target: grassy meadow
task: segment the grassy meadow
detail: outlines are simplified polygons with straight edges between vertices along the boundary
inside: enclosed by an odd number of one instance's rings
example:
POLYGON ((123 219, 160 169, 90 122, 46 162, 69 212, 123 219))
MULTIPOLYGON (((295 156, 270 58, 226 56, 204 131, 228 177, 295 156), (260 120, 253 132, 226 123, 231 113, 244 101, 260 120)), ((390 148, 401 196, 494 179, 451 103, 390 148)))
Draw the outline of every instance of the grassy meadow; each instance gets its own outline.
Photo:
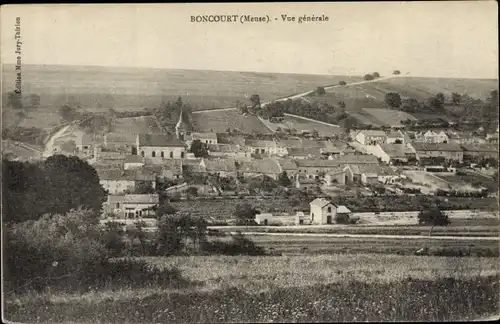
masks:
POLYGON ((193 284, 189 287, 178 289, 154 287, 122 288, 112 290, 90 291, 83 294, 43 293, 36 294, 12 295, 6 298, 5 311, 6 319, 23 322, 52 323, 115 323, 268 322, 367 321, 424 321, 472 319, 496 314, 498 305, 498 265, 495 259, 364 255, 351 255, 273 257, 217 256, 169 257, 143 258, 153 265, 165 268, 177 267, 185 278, 193 284))

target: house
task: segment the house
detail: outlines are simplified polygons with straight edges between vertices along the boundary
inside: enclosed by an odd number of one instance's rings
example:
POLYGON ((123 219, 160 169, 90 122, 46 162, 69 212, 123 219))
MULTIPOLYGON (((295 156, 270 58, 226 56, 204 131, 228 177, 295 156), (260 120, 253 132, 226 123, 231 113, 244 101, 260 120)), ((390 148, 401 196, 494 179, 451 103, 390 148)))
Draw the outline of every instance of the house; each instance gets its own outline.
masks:
POLYGON ((388 164, 405 164, 409 162, 410 158, 415 157, 415 152, 412 147, 405 144, 378 144, 374 147, 370 151, 373 155, 379 158, 384 162, 388 164))
POLYGON ((333 224, 338 218, 342 218, 348 220, 351 215, 351 211, 347 207, 343 206, 336 206, 329 200, 322 198, 315 198, 310 204, 310 214, 311 224, 316 224, 320 225, 329 224, 333 224))
MULTIPOLYGON (((276 154, 277 147, 276 146, 276 142, 272 140, 252 140, 249 139, 245 140, 245 146, 249 152, 259 155, 272 155, 276 154)), ((286 150, 284 148, 283 151, 283 155, 286 154, 286 150)))
POLYGON ((96 164, 101 165, 114 165, 122 167, 127 155, 123 152, 111 150, 97 145, 94 149, 93 158, 88 160, 89 164, 94 165, 96 164))
POLYGON ((499 144, 499 133, 497 132, 492 134, 487 134, 486 139, 487 142, 491 144, 499 144))
POLYGON ((498 159, 498 155, 499 153, 498 149, 498 145, 492 144, 464 144, 460 146, 463 148, 463 154, 464 160, 476 160, 477 158, 482 159, 498 159))
POLYGON ((233 159, 215 159, 203 158, 199 164, 203 173, 218 174, 226 177, 230 176, 232 177, 236 177, 237 173, 236 161, 233 159))
POLYGON ((468 132, 448 132, 447 134, 449 138, 449 143, 462 144, 483 144, 487 142, 486 138, 482 138, 474 135, 468 132))
POLYGON ((397 131, 389 131, 387 134, 387 138, 386 143, 389 144, 405 144, 406 138, 405 134, 400 130, 395 130, 397 131))
POLYGON ((351 164, 378 164, 378 161, 376 157, 372 155, 345 155, 341 156, 335 156, 331 159, 325 160, 316 159, 312 160, 296 160, 296 162, 298 169, 297 173, 311 179, 318 178, 323 178, 326 173, 330 171, 336 170, 339 166, 343 167, 344 165, 351 164))
POLYGON ((184 136, 184 140, 188 148, 191 147, 192 142, 196 140, 200 140, 202 144, 203 143, 207 145, 212 144, 218 144, 217 135, 216 133, 212 132, 200 133, 202 132, 194 132, 187 134, 184 136))
POLYGON ((134 142, 132 141, 127 137, 122 134, 118 133, 109 133, 105 135, 104 134, 103 143, 104 147, 111 149, 117 150, 118 149, 124 149, 128 150, 132 148, 134 142))
POLYGON ((173 137, 169 137, 165 135, 161 134, 139 134, 136 139, 136 143, 138 155, 145 157, 153 157, 151 158, 159 157, 163 159, 173 159, 184 158, 186 151, 186 147, 184 143, 178 139, 173 137))
POLYGON ((127 170, 135 169, 143 167, 145 164, 145 158, 141 157, 143 156, 133 155, 127 155, 124 160, 124 169, 127 170))
POLYGON ((323 184, 323 182, 318 180, 320 178, 309 178, 303 175, 298 175, 298 173, 295 177, 295 180, 294 185, 296 189, 300 189, 305 191, 309 191, 313 192, 314 191, 323 184))
POLYGON ((243 149, 240 145, 236 144, 222 144, 207 144, 208 152, 209 156, 214 157, 218 157, 222 158, 227 157, 237 159, 251 159, 251 153, 250 153, 243 149))
POLYGON ((387 139, 387 136, 385 132, 380 130, 361 130, 363 131, 359 131, 355 137, 355 140, 363 145, 375 145, 379 143, 381 144, 386 143, 387 139))
POLYGON ((75 141, 76 147, 78 151, 85 155, 89 155, 93 152, 94 146, 94 138, 90 135, 86 134, 82 134, 82 136, 78 137, 75 141))
POLYGON ((326 186, 345 185, 346 181, 345 171, 342 167, 338 167, 334 169, 327 172, 324 177, 326 186))
POLYGON ((159 194, 126 194, 124 195, 109 195, 107 202, 103 204, 103 208, 106 213, 115 215, 119 218, 130 218, 134 219, 139 218, 150 218, 155 216, 154 208, 159 204, 159 194))
POLYGON ((280 168, 280 173, 285 172, 286 172, 288 176, 290 179, 294 179, 298 172, 298 167, 294 160, 293 159, 279 158, 275 159, 275 160, 280 168))
POLYGON ((420 160, 424 159, 439 159, 451 161, 462 162, 463 160, 463 149, 458 144, 450 143, 421 143, 415 142, 411 144, 411 145, 416 153, 416 159, 420 161, 420 160))
POLYGON ((111 194, 119 194, 123 193, 127 191, 133 191, 136 189, 136 185, 140 182, 146 182, 150 184, 152 188, 156 188, 156 176, 144 170, 127 170, 112 168, 99 168, 96 170, 99 177, 99 181, 103 188, 111 194))
POLYGON ((301 147, 303 148, 288 148, 287 151, 287 157, 294 159, 306 159, 319 158, 321 154, 320 153, 320 149, 318 148, 307 148, 301 147))
POLYGON ((449 142, 449 138, 448 136, 444 131, 436 132, 429 130, 423 134, 423 141, 426 143, 447 143, 449 142))
POLYGON ((238 174, 239 174, 246 178, 253 177, 260 175, 264 175, 276 180, 278 179, 279 175, 282 171, 278 163, 274 160, 270 158, 265 158, 261 159, 254 159, 248 162, 245 161, 241 162, 237 162, 238 167, 238 174))
POLYGON ((304 212, 296 212, 296 214, 283 213, 279 214, 267 213, 255 214, 255 222, 260 225, 294 225, 309 224, 310 220, 310 216, 308 214, 304 214, 304 212))
POLYGON ((320 152, 321 154, 330 156, 333 155, 342 155, 355 154, 356 151, 348 145, 348 144, 341 141, 321 141, 322 147, 320 147, 320 152))
POLYGON ((163 164, 160 165, 147 163, 149 159, 146 159, 146 164, 141 168, 146 172, 148 172, 156 175, 158 179, 162 181, 169 180, 177 180, 183 178, 183 174, 184 160, 180 159, 164 160, 163 164))

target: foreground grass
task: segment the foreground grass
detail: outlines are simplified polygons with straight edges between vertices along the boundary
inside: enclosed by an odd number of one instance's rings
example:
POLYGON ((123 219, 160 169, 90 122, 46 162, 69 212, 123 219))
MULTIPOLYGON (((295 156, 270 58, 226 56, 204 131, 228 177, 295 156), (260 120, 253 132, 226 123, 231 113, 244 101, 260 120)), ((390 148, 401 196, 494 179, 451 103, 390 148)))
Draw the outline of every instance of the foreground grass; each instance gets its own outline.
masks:
POLYGON ((498 302, 498 265, 495 258, 457 258, 384 255, 324 255, 318 256, 270 257, 223 256, 187 257, 160 257, 142 258, 162 268, 177 267, 185 280, 199 283, 190 287, 177 289, 154 286, 95 291, 79 294, 46 293, 40 294, 25 294, 6 298, 5 314, 8 319, 23 322, 136 323, 237 322, 255 322, 366 321, 419 320, 423 321, 471 319, 495 313, 498 302))

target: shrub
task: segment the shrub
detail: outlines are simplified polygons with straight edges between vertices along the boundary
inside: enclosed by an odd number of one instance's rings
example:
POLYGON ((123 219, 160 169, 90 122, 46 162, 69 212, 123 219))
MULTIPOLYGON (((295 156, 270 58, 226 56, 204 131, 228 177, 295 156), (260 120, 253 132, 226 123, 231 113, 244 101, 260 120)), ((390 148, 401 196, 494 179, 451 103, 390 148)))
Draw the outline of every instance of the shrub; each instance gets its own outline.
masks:
POLYGON ((349 224, 350 222, 350 220, 349 215, 343 214, 336 214, 335 219, 336 223, 343 224, 349 224))
POLYGON ((225 242, 218 240, 214 240, 210 242, 204 242, 202 245, 202 250, 206 253, 212 254, 233 255, 252 255, 250 256, 264 255, 266 254, 265 249, 261 247, 256 245, 253 241, 247 238, 243 234, 239 233, 232 236, 232 242, 225 242))

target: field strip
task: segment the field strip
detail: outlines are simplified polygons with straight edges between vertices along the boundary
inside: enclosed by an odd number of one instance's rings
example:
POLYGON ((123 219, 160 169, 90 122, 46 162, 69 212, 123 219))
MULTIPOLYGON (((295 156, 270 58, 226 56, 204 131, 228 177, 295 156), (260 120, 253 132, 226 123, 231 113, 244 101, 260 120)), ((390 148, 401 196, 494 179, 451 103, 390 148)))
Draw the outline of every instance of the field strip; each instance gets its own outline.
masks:
MULTIPOLYGON (((293 236, 316 237, 325 237, 348 238, 369 238, 392 239, 414 239, 445 240, 470 240, 493 241, 499 241, 499 237, 484 237, 462 236, 435 236, 413 235, 390 235, 368 234, 343 234, 321 233, 277 233, 255 232, 241 232, 242 234, 247 235, 253 235, 257 236, 261 235, 278 236, 293 236)), ((237 234, 237 232, 231 232, 231 234, 237 234)))
POLYGON ((293 117, 305 120, 312 122, 320 123, 321 124, 328 126, 339 128, 340 127, 339 125, 331 124, 324 122, 312 119, 305 117, 300 116, 286 113, 283 114, 286 116, 293 117))

